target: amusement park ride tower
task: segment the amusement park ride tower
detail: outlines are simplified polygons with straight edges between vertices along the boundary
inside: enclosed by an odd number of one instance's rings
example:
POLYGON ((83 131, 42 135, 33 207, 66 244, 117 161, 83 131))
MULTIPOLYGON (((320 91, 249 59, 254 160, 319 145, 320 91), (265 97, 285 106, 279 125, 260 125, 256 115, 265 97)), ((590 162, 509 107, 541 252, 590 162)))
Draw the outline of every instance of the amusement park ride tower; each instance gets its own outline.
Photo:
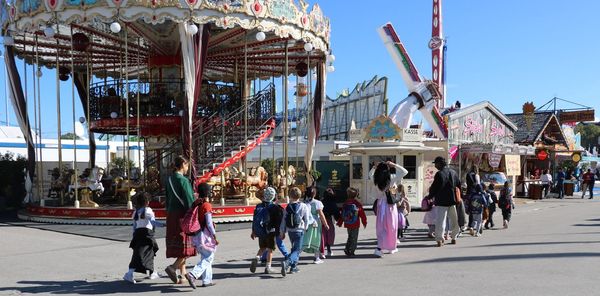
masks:
POLYGON ((445 108, 445 62, 445 39, 443 38, 442 17, 442 0, 433 0, 432 37, 429 43, 429 47, 432 51, 432 76, 433 80, 426 80, 420 75, 390 22, 377 29, 382 40, 400 72, 409 92, 409 96, 395 106, 391 113, 392 120, 402 128, 408 128, 412 121, 413 113, 418 110, 422 112, 423 117, 429 124, 438 138, 445 139, 448 133, 446 125, 440 113, 440 109, 445 108))

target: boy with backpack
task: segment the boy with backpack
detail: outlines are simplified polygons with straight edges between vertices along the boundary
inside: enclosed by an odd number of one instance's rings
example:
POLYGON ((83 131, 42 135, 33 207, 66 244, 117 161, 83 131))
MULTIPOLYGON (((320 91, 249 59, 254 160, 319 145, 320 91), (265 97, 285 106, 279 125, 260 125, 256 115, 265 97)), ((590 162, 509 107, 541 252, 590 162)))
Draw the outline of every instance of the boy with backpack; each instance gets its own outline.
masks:
POLYGON ((498 207, 501 209, 504 221, 503 226, 507 229, 511 218, 512 211, 515 207, 513 198, 512 196, 511 189, 508 182, 505 182, 503 187, 500 192, 500 196, 498 200, 498 207))
POLYGON ((475 193, 471 194, 469 201, 470 212, 473 218, 470 233, 472 236, 474 235, 478 237, 481 236, 482 221, 484 209, 488 207, 488 202, 487 195, 483 192, 483 188, 481 184, 475 185, 475 193))
POLYGON ((261 256, 265 252, 267 252, 267 261, 265 269, 266 274, 274 273, 275 272, 271 267, 273 250, 275 249, 275 237, 279 232, 279 226, 281 222, 281 208, 273 203, 276 196, 276 192, 274 188, 268 186, 264 191, 263 202, 257 205, 253 214, 253 218, 251 239, 259 238, 259 249, 255 257, 251 262, 250 270, 253 274, 255 271, 261 256))
POLYGON ((355 251, 357 247, 358 236, 361 222, 364 228, 366 228, 367 220, 362 204, 356 199, 360 192, 356 189, 351 187, 347 189, 347 194, 348 198, 342 207, 342 215, 337 221, 337 225, 341 227, 343 222, 345 228, 347 229, 348 235, 347 241, 345 245, 344 253, 349 257, 355 256, 355 251))
POLYGON ((282 240, 285 239, 285 233, 288 233, 292 246, 289 256, 283 260, 281 267, 281 273, 284 277, 288 271, 287 269, 289 265, 289 273, 295 273, 300 271, 297 266, 302 249, 303 237, 309 223, 310 208, 304 203, 300 202, 300 198, 302 194, 301 190, 296 187, 292 187, 289 192, 290 202, 285 209, 280 226, 280 236, 282 240))

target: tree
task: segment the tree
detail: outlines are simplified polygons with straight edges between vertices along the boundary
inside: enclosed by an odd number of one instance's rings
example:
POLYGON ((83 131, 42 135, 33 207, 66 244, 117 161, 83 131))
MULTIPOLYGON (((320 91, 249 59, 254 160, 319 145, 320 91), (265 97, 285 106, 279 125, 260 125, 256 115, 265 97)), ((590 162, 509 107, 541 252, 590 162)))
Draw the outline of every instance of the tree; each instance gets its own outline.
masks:
POLYGON ((586 149, 591 147, 598 146, 598 137, 600 137, 600 126, 593 124, 589 124, 579 123, 575 129, 575 133, 581 133, 581 145, 586 149))
POLYGON ((62 135, 61 134, 61 139, 71 140, 75 139, 75 136, 77 140, 81 140, 82 138, 78 136, 77 136, 73 133, 67 133, 62 135))

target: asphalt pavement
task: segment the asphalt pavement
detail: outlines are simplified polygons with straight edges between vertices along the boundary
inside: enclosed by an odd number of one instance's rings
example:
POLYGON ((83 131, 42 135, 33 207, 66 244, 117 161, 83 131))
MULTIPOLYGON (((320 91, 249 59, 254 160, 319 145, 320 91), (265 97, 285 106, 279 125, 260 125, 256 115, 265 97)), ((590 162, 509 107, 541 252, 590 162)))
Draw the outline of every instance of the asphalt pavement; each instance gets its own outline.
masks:
MULTIPOLYGON (((461 236, 456 244, 437 248, 434 241, 426 237, 426 226, 422 224, 423 212, 410 213, 411 230, 407 234, 407 239, 399 245, 399 252, 379 259, 372 256, 375 245, 374 217, 369 215, 369 224, 366 229, 361 229, 357 258, 347 259, 342 252, 346 231, 337 227, 334 255, 320 265, 313 265, 310 254, 304 254, 300 273, 289 275, 285 278, 280 275, 253 274, 248 271, 249 261, 257 250, 257 242, 250 239, 248 225, 219 233, 220 244, 214 264, 214 278, 216 286, 193 291, 187 284, 174 285, 165 277, 155 280, 145 280, 138 275, 140 282, 134 285, 121 280, 132 254, 126 238, 131 230, 107 229, 96 226, 79 231, 62 231, 21 224, 17 221, 4 221, 0 227, 0 295, 98 295, 105 294, 128 295, 134 294, 153 295, 168 293, 198 293, 216 295, 263 295, 267 294, 302 295, 331 295, 337 293, 354 295, 599 295, 597 274, 600 254, 600 201, 580 198, 576 195, 562 200, 518 201, 509 229, 486 230, 482 237, 461 236), (94 233, 125 232, 117 240, 94 233)), ((160 249, 155 264, 161 272, 173 260, 164 258, 164 239, 158 239, 160 249)), ((500 213, 495 213, 496 227, 501 225, 500 213)), ((274 267, 278 269, 281 256, 277 252, 274 267)), ((198 258, 191 258, 187 263, 191 267, 198 258)))

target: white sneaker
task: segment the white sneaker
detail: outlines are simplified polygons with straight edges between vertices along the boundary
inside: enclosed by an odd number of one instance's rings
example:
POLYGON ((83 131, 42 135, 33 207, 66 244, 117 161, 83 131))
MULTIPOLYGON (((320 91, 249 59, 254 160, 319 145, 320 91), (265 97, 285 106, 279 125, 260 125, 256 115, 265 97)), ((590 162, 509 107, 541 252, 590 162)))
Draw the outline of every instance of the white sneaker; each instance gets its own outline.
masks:
POLYGON ((322 258, 317 258, 312 262, 315 264, 320 264, 324 263, 324 260, 320 259, 322 258))
POLYGON ((326 254, 328 257, 332 256, 333 254, 334 253, 330 250, 328 250, 326 254))
POLYGON ((398 252, 398 251, 397 247, 396 249, 390 251, 390 254, 393 254, 398 252))
POLYGON ((382 257, 382 253, 381 250, 376 249, 374 253, 375 256, 380 258, 382 257))
POLYGON ((478 234, 477 232, 475 236, 477 237, 481 237, 481 233, 478 232, 478 234))
POLYGON ((160 278, 160 274, 159 276, 158 272, 154 271, 148 278, 151 280, 157 279, 160 278))
POLYGON ((396 242, 397 245, 401 243, 400 239, 397 239, 396 242))
POLYGON ((135 284, 136 282, 134 278, 133 273, 127 272, 123 277, 124 280, 129 282, 135 284))

